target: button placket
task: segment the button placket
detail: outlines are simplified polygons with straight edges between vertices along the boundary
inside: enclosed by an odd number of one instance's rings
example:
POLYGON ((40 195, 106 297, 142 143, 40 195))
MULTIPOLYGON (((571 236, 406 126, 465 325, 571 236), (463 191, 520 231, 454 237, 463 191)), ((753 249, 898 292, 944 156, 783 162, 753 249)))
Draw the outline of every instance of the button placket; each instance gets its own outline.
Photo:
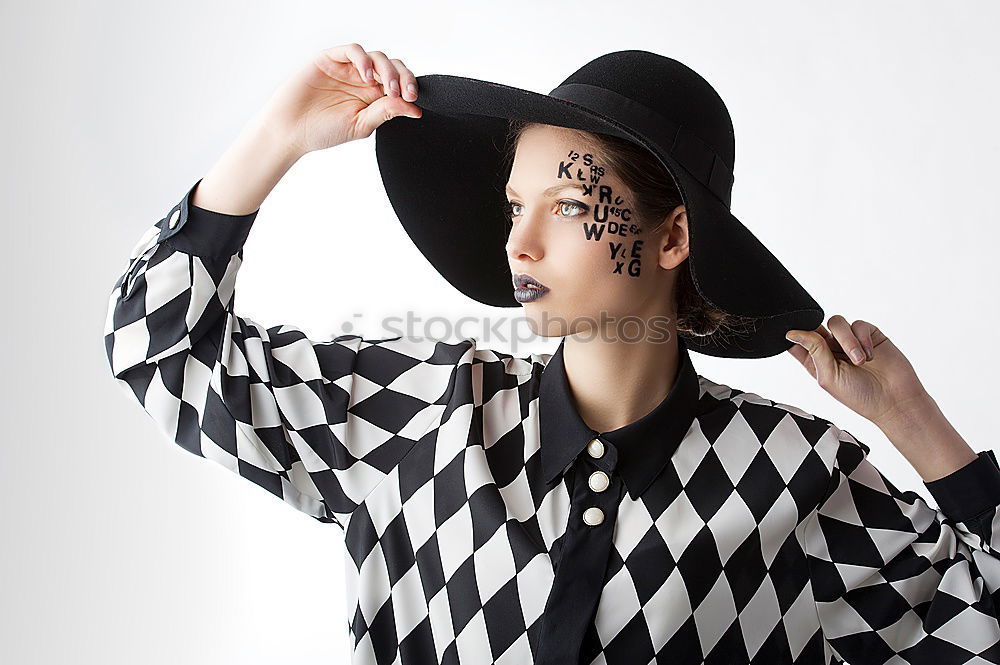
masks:
POLYGON ((594 438, 588 444, 586 448, 589 458, 581 457, 578 461, 589 466, 596 466, 597 470, 590 472, 587 480, 587 484, 590 491, 597 495, 597 505, 591 505, 584 510, 581 515, 582 521, 589 526, 595 527, 605 523, 605 510, 601 504, 605 504, 611 499, 610 495, 600 496, 611 486, 611 476, 617 463, 617 452, 611 444, 606 444, 598 438, 594 438))
POLYGON ((541 640, 534 663, 550 665, 572 665, 579 662, 581 639, 593 619, 605 581, 619 507, 625 490, 623 479, 614 473, 617 462, 617 451, 613 444, 594 438, 587 444, 587 454, 580 452, 570 464, 570 511, 566 532, 559 540, 560 548, 554 559, 555 575, 545 606, 541 640))

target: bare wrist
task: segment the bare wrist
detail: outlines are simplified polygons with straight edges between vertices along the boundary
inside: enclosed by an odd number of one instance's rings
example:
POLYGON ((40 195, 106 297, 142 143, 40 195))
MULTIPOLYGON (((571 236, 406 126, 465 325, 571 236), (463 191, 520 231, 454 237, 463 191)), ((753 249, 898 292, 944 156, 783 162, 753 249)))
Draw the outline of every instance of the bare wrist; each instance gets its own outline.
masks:
POLYGON ((874 422, 888 437, 891 433, 908 434, 910 430, 926 427, 928 422, 944 417, 935 400, 925 391, 923 394, 904 403, 898 404, 874 422))
POLYGON ((292 132, 282 128, 280 124, 271 119, 266 113, 262 112, 250 119, 245 127, 243 133, 249 141, 256 144, 259 151, 275 163, 292 165, 307 152, 300 147, 294 139, 292 132))
POLYGON ((976 453, 960 435, 944 415, 935 400, 928 394, 899 405, 885 418, 875 423, 919 474, 925 483, 944 477, 965 465, 977 457, 976 453))
POLYGON ((275 185, 302 155, 285 135, 264 121, 258 116, 250 120, 233 143, 204 177, 195 192, 191 202, 196 206, 220 213, 232 215, 246 215, 258 210, 275 185))

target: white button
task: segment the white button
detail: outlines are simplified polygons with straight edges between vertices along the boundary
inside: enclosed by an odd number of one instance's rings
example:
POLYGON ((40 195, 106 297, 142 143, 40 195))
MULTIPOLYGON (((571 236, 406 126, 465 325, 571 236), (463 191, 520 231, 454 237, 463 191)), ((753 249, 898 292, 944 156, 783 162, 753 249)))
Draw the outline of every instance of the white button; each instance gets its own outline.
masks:
POLYGON ((589 444, 587 448, 588 452, 591 456, 595 458, 599 458, 603 456, 604 452, 604 446, 602 442, 597 439, 592 439, 589 444))
POLYGON ((604 520, 604 513, 599 507, 589 507, 583 514, 583 520, 589 525, 600 525, 604 520))
POLYGON ((606 473, 602 471, 596 471, 589 476, 589 487, 596 492, 604 491, 609 485, 609 479, 606 473))
POLYGON ((178 209, 173 212, 170 218, 168 226, 170 228, 174 228, 179 220, 180 214, 180 210, 178 209))

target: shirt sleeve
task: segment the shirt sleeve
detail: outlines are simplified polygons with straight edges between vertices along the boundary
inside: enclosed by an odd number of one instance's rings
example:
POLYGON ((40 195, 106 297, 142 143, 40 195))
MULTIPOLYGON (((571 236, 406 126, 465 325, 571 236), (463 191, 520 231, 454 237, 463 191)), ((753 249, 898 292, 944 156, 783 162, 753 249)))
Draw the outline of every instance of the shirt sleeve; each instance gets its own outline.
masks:
POLYGON ((354 511, 420 439, 433 437, 454 384, 456 368, 474 354, 475 339, 453 344, 427 338, 399 337, 371 340, 348 334, 314 342, 291 324, 266 326, 234 313, 235 280, 243 258, 243 246, 259 210, 244 216, 222 214, 191 205, 199 180, 164 218, 146 230, 130 254, 127 266, 111 290, 104 332, 105 347, 114 378, 176 444, 194 454, 211 460, 270 492, 299 511, 325 523, 335 523, 343 529, 354 511))
POLYGON ((829 486, 815 511, 810 516, 804 532, 807 557, 819 620, 825 637, 839 657, 854 665, 893 663, 967 663, 979 656, 994 663, 1000 655, 1000 626, 997 621, 1000 581, 1000 539, 1000 470, 993 450, 979 451, 977 459, 942 479, 924 483, 941 508, 933 508, 915 491, 900 491, 867 458, 870 448, 847 432, 831 425, 831 431, 838 443, 829 486))

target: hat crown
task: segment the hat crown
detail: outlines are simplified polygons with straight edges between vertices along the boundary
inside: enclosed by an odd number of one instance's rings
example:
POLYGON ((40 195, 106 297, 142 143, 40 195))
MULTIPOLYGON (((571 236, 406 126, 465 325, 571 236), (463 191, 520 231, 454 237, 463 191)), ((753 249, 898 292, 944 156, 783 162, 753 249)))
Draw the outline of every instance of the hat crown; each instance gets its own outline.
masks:
POLYGON ((680 125, 700 138, 733 170, 735 163, 735 139, 732 121, 726 105, 719 94, 701 75, 682 63, 666 56, 642 50, 632 49, 604 54, 585 64, 562 81, 561 85, 578 83, 601 87, 633 100, 680 125))

